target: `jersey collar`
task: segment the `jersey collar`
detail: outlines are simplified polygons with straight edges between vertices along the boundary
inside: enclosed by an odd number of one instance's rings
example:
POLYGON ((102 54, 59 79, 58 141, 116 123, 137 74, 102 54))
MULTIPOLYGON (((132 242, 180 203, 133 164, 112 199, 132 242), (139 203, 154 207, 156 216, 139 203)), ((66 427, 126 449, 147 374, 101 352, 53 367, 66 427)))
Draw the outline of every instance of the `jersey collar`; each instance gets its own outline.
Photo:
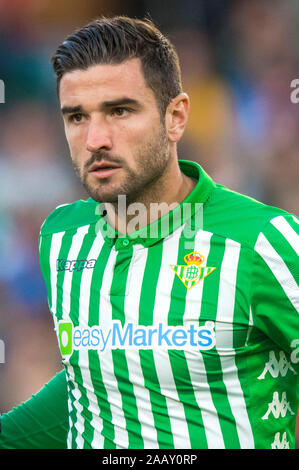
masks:
POLYGON ((111 246, 115 245, 116 250, 127 248, 135 244, 139 244, 148 247, 160 241, 180 227, 202 207, 209 197, 211 192, 214 188, 215 184, 208 174, 202 168, 198 163, 191 161, 179 160, 179 165, 182 172, 198 182, 192 191, 185 200, 180 203, 177 207, 164 216, 143 228, 128 235, 119 234, 102 216, 99 222, 99 228, 106 242, 111 246), (184 210, 183 207, 187 202, 189 205, 188 210, 184 210))

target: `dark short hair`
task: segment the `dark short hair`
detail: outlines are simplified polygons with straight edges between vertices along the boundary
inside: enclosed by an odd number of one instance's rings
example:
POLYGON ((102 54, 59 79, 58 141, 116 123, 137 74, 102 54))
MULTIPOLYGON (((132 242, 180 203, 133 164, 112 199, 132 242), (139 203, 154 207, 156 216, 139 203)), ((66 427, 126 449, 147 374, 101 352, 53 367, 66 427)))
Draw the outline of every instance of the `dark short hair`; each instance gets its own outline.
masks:
POLYGON ((163 117, 170 101, 182 91, 181 75, 178 56, 172 44, 155 26, 151 20, 147 19, 142 20, 130 18, 125 16, 117 16, 109 18, 102 17, 93 21, 70 35, 57 49, 51 58, 51 62, 57 78, 57 90, 58 96, 60 80, 65 73, 78 69, 85 70, 90 66, 100 64, 119 64, 129 59, 137 58, 141 59, 141 65, 146 84, 154 93, 160 111, 163 117))

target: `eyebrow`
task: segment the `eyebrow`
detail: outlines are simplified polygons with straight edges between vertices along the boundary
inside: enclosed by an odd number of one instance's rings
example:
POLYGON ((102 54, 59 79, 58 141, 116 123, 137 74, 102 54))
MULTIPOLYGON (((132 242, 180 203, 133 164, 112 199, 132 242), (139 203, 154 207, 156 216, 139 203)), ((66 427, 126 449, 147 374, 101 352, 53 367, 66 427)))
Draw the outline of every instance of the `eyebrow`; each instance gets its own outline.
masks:
MULTIPOLYGON (((131 105, 139 109, 141 108, 141 103, 136 100, 131 98, 125 97, 118 99, 101 103, 100 108, 99 106, 100 111, 104 111, 107 109, 118 106, 131 105)), ((83 109, 81 105, 76 105, 78 106, 63 106, 61 109, 62 114, 65 115, 67 114, 83 112, 83 109)))
POLYGON ((79 112, 82 112, 82 107, 80 106, 63 106, 61 109, 61 111, 63 115, 68 114, 79 112))
POLYGON ((137 100, 131 98, 125 97, 122 98, 110 101, 106 101, 101 104, 100 106, 100 110, 104 110, 107 108, 115 107, 117 106, 132 105, 140 109, 141 105, 137 100))

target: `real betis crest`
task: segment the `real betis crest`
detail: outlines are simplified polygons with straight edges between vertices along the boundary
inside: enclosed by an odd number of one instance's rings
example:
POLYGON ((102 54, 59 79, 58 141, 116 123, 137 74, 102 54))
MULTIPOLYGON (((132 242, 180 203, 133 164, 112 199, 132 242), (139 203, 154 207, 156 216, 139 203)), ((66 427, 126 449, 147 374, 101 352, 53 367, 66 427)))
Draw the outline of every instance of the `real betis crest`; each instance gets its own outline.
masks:
POLYGON ((185 265, 170 265, 171 267, 187 289, 190 289, 216 269, 216 267, 199 266, 204 262, 204 257, 195 251, 188 254, 184 257, 185 265))

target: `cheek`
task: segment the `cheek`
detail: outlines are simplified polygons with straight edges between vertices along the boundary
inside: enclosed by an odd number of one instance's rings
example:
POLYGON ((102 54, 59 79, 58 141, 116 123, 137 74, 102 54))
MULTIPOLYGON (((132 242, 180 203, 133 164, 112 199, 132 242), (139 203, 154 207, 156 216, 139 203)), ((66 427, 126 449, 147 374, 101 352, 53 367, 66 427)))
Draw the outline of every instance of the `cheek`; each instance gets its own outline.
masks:
POLYGON ((124 125, 119 125, 116 133, 115 134, 115 143, 119 154, 128 157, 130 161, 130 166, 135 167, 137 162, 136 159, 140 158, 139 153, 143 150, 147 143, 152 141, 155 138, 156 132, 151 122, 146 123, 141 120, 136 119, 129 126, 126 122, 124 125))
POLYGON ((85 148, 84 145, 84 137, 83 132, 78 129, 65 129, 65 133, 69 148, 72 159, 77 162, 78 159, 80 159, 80 154, 82 154, 85 148))

